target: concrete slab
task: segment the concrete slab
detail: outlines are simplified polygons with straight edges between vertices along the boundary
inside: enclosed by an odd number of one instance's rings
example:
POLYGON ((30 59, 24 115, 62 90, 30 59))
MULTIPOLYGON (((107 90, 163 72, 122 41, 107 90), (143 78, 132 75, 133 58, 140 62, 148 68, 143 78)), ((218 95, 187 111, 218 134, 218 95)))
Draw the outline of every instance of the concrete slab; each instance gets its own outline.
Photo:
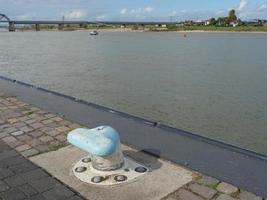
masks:
POLYGON ((158 200, 175 191, 192 180, 193 176, 193 172, 168 162, 135 150, 126 146, 122 145, 123 153, 148 167, 150 172, 145 175, 140 177, 134 181, 125 184, 114 186, 97 186, 81 182, 73 175, 72 168, 80 158, 85 157, 86 153, 73 146, 68 146, 57 151, 46 153, 30 158, 31 161, 48 171, 51 174, 78 192, 87 199, 94 200, 136 200, 158 200))

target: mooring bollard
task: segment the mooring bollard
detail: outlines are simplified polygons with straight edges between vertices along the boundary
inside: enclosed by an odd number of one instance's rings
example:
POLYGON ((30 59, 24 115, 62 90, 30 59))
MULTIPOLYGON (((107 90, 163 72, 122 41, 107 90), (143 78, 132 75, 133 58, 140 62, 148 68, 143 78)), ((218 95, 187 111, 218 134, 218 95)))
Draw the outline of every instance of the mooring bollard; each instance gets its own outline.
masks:
POLYGON ((131 180, 136 178, 146 173, 147 173, 148 169, 143 165, 138 163, 132 159, 128 157, 124 157, 121 148, 120 139, 119 135, 117 131, 111 127, 107 126, 102 126, 92 129, 87 129, 81 128, 73 130, 69 133, 67 138, 68 142, 81 149, 87 152, 90 155, 84 158, 83 158, 76 164, 72 170, 75 176, 84 182, 93 184, 104 185, 110 185, 117 184, 131 180))
POLYGON ((123 157, 120 146, 120 139, 117 131, 110 127, 106 126, 103 126, 92 129, 84 129, 80 128, 73 131, 68 134, 68 141, 75 146, 87 152, 91 155, 92 165, 95 169, 102 171, 106 171, 115 170, 121 168, 124 162, 123 157))

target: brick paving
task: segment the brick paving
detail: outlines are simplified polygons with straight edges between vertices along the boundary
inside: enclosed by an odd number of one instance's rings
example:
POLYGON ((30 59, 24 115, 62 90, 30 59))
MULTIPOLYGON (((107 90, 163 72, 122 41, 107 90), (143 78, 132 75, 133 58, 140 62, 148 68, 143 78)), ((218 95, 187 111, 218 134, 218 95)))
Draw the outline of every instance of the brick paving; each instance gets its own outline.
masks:
POLYGON ((51 113, 40 110, 40 109, 20 101, 13 97, 0 97, 0 139, 7 143, 10 147, 14 148, 26 157, 28 157, 60 148, 66 145, 66 137, 67 133, 75 128, 80 127, 79 125, 65 120, 61 117, 55 115, 51 113))
POLYGON ((9 146, 0 140, 0 199, 3 200, 58 200, 62 199, 67 200, 82 200, 82 198, 69 188, 61 183, 57 180, 52 177, 44 171, 32 163, 9 146))
MULTIPOLYGON (((26 159, 28 157, 50 151, 54 151, 67 145, 66 137, 68 132, 76 128, 81 127, 79 124, 73 123, 63 118, 52 113, 47 112, 21 101, 14 97, 0 97, 0 187, 0 199, 10 200, 33 199, 40 200, 44 199, 51 200, 55 199, 78 200, 83 199, 75 194, 75 193, 26 159), (10 146, 9 147, 1 142, 1 139, 10 146)), ((193 181, 182 188, 167 196, 162 200, 263 200, 263 198, 255 196, 254 194, 244 191, 236 187, 213 178, 200 174, 196 172, 197 175, 193 181)))

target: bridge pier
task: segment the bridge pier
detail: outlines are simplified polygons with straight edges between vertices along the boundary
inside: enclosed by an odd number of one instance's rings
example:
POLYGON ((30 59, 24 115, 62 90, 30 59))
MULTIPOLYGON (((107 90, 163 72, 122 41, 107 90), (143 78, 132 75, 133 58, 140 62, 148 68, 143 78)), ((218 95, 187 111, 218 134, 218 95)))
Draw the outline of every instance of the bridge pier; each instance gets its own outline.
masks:
POLYGON ((64 24, 58 24, 58 30, 63 30, 64 26, 64 24))
POLYGON ((9 32, 14 32, 15 30, 15 23, 13 22, 9 22, 9 32))
POLYGON ((40 31, 40 24, 35 24, 35 29, 36 31, 40 31))

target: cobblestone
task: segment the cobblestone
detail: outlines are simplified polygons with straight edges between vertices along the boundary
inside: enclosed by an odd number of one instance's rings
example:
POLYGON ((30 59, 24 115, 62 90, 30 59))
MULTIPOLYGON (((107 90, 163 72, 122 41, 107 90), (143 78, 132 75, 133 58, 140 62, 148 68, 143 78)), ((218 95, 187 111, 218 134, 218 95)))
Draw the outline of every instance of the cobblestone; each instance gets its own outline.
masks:
POLYGON ((223 182, 219 184, 217 188, 218 191, 226 194, 233 194, 238 192, 238 188, 234 186, 224 182, 223 182))
POLYGON ((190 185, 189 188, 191 191, 209 200, 213 198, 217 192, 216 190, 209 188, 205 186, 194 183, 190 185))

